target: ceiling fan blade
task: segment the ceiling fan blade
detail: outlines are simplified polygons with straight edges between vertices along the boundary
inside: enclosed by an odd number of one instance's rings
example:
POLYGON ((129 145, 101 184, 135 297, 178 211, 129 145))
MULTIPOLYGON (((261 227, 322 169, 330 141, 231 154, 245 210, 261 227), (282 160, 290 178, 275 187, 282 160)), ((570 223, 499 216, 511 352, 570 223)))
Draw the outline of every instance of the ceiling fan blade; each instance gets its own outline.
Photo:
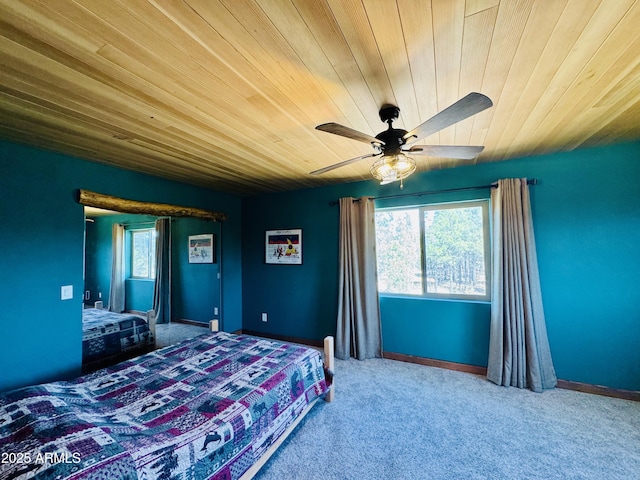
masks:
POLYGON ((356 162, 363 159, 378 156, 382 154, 374 153, 373 154, 369 154, 357 157, 340 162, 314 171, 310 172, 311 175, 315 175, 324 173, 331 170, 356 162))
POLYGON ((384 142, 374 137, 342 125, 335 123, 327 123, 314 127, 318 130, 338 135, 366 143, 375 143, 380 145, 384 144, 384 142))
POLYGON ((480 93, 472 92, 432 117, 428 120, 404 135, 403 139, 407 140, 414 136, 417 139, 424 138, 482 111, 492 106, 492 101, 486 96, 480 93))
POLYGON ((444 158, 461 159, 472 159, 476 157, 484 150, 484 146, 467 146, 445 145, 413 145, 410 149, 402 150, 405 153, 417 155, 425 155, 444 158))

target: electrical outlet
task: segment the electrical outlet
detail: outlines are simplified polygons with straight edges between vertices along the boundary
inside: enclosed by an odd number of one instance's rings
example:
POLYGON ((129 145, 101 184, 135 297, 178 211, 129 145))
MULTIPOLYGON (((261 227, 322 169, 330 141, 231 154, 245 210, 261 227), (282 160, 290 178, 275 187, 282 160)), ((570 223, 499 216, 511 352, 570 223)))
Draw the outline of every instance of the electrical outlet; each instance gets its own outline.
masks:
POLYGON ((268 321, 267 317, 267 313, 262 313, 262 317, 261 315, 262 322, 266 322, 268 321))

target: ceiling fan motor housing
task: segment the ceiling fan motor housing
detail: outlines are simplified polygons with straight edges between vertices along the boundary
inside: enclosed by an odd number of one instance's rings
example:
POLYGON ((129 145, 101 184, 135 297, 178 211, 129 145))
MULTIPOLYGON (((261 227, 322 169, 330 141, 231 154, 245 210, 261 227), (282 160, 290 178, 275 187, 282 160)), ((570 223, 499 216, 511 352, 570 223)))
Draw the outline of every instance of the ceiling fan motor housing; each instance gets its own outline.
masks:
POLYGON ((378 134, 375 137, 383 142, 382 149, 384 155, 392 155, 397 154, 401 152, 401 148, 405 143, 403 137, 408 131, 401 129, 397 129, 391 128, 391 124, 389 129, 378 134))
POLYGON ((380 133, 374 137, 383 142, 381 149, 384 156, 395 155, 401 152, 401 146, 405 144, 405 140, 403 138, 407 131, 402 129, 394 129, 392 126, 392 122, 398 119, 400 110, 397 106, 386 104, 379 110, 380 119, 388 124, 389 128, 387 130, 380 133))

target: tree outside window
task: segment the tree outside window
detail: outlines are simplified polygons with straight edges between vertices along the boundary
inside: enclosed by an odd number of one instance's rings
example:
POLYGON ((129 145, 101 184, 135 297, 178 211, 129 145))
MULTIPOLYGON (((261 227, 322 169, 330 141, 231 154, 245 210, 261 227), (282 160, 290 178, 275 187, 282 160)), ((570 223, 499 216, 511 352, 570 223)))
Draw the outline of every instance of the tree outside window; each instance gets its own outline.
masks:
POLYGON ((461 202, 405 208, 376 210, 376 231, 379 292, 389 294, 419 295, 427 297, 489 300, 489 258, 488 200, 469 202, 461 202))

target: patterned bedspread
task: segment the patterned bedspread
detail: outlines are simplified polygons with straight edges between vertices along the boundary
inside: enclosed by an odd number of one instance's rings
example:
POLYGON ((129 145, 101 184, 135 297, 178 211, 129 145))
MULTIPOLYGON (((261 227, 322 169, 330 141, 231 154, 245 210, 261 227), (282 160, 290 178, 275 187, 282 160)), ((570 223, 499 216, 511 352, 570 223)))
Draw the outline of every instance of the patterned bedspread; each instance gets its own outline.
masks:
POLYGON ((247 336, 239 336, 221 332, 203 335, 68 382, 57 382, 15 390, 0 395, 0 479, 54 478, 81 479, 237 479, 252 465, 310 403, 327 392, 320 352, 313 349, 247 336))
POLYGON ((86 363, 117 355, 135 349, 149 347, 154 344, 154 338, 145 319, 132 314, 122 314, 100 309, 91 308, 83 310, 83 362, 86 363))

